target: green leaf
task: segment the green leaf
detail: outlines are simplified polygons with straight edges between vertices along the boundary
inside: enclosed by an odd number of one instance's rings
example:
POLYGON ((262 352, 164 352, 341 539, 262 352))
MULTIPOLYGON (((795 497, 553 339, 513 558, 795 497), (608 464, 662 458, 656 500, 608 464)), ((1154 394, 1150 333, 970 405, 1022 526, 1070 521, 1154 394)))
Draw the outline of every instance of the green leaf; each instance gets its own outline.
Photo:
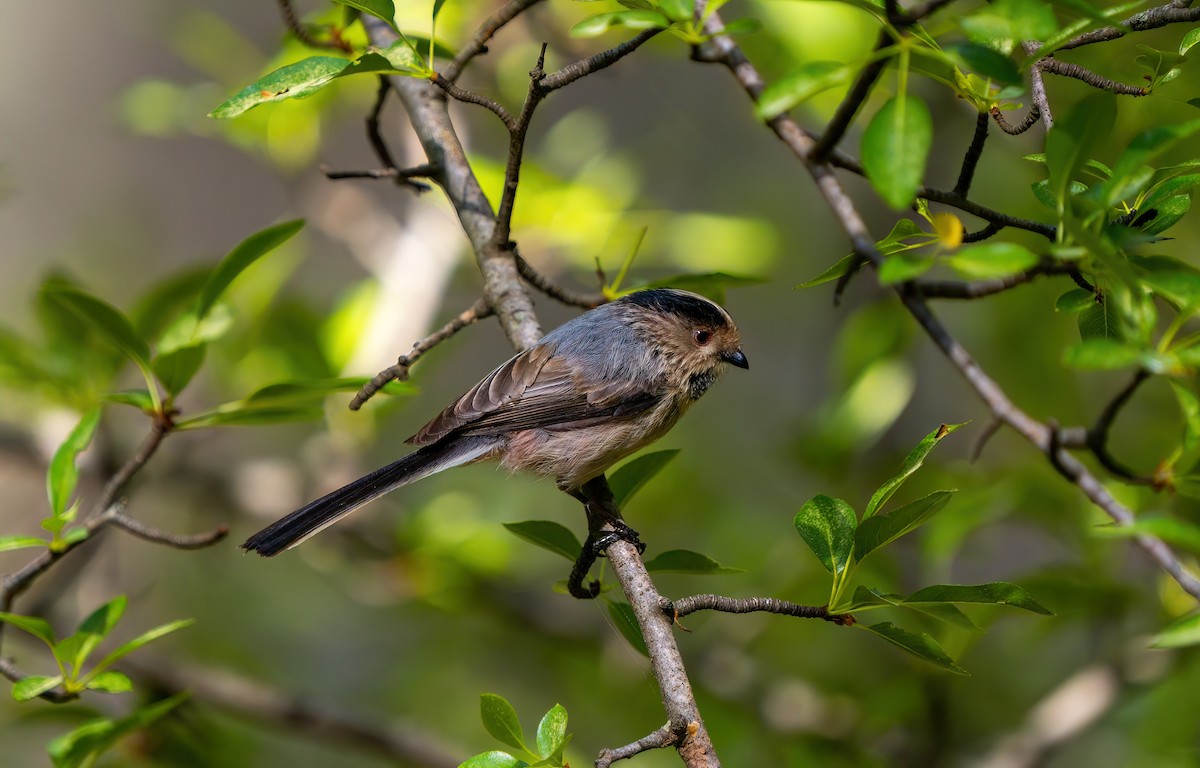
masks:
POLYGON ((127 317, 114 307, 106 302, 70 285, 58 283, 45 285, 42 289, 43 296, 51 302, 65 309, 97 332, 144 370, 149 370, 149 348, 147 342, 140 337, 127 317))
POLYGON ((686 273, 674 275, 650 282, 628 291, 622 291, 621 295, 645 288, 670 287, 693 291, 720 304, 725 302, 725 292, 727 288, 760 284, 766 282, 765 278, 721 272, 711 272, 707 273, 686 273))
POLYGON ((224 404, 215 410, 202 413, 176 422, 176 430, 184 430, 222 426, 247 426, 302 421, 318 420, 324 418, 324 409, 318 406, 300 407, 277 406, 257 407, 249 407, 240 402, 224 404))
POLYGON ((565 742, 568 717, 567 711, 559 704, 555 704, 543 717, 539 723, 536 735, 536 741, 539 755, 543 757, 550 757, 560 750, 565 742))
POLYGON ((1177 195, 1161 202, 1153 210, 1155 215, 1148 222, 1141 225, 1141 231, 1151 235, 1158 235, 1165 231, 1178 222, 1190 210, 1191 200, 1191 194, 1177 195))
POLYGON ((936 263, 932 257, 918 255, 910 253, 896 253, 887 257, 879 269, 876 276, 881 284, 887 285, 899 283, 914 279, 930 270, 936 263))
POLYGON ((1080 102, 1051 128, 1046 137, 1045 150, 1049 179, 1049 192, 1054 201, 1056 210, 1063 211, 1072 189, 1071 184, 1076 174, 1093 154, 1098 146, 1111 135, 1115 119, 1116 110, 1114 97, 1110 94, 1099 93, 1088 97, 1080 102))
POLYGON ((1024 271, 1037 265, 1039 259, 1037 255, 1028 249, 1015 243, 1005 242, 991 242, 967 246, 950 255, 947 260, 953 268, 967 277, 976 278, 1003 277, 1024 271))
POLYGON ((154 403, 147 389, 132 389, 109 393, 102 396, 103 400, 115 403, 129 405, 139 409, 145 412, 152 413, 154 409, 154 403))
POLYGON ((0 552, 35 547, 44 547, 48 546, 49 542, 43 539, 35 537, 21 536, 11 535, 13 536, 0 536, 0 552))
POLYGON ((692 19, 694 11, 694 3, 690 0, 657 0, 658 9, 674 21, 687 21, 692 19))
POLYGON ((722 29, 721 34, 732 36, 754 33, 762 30, 764 26, 762 22, 756 18, 750 17, 743 17, 726 23, 722 29))
POLYGON ((1180 43, 1178 51, 1180 55, 1184 55, 1193 47, 1200 42, 1200 27, 1195 27, 1186 34, 1180 43))
POLYGON ((1109 524, 1092 528, 1095 535, 1102 538, 1129 538, 1147 535, 1156 537, 1173 546, 1189 550, 1194 553, 1200 553, 1200 526, 1172 517, 1142 517, 1126 525, 1109 524))
POLYGON ((63 683, 63 677, 59 675, 54 677, 42 676, 27 676, 14 683, 12 693, 14 700, 22 702, 33 699, 63 683))
POLYGON ((635 614, 631 605, 624 602, 609 601, 608 608, 610 619, 625 638, 633 647, 645 656, 649 657, 649 653, 635 614))
POLYGON ((70 732, 54 739, 46 747, 55 768, 79 768, 90 764, 89 759, 109 749, 123 736, 146 727, 161 718, 187 699, 188 694, 183 692, 137 710, 127 716, 114 721, 104 718, 90 721, 70 732))
POLYGON ((78 476, 77 458, 90 444, 101 415, 101 409, 98 407, 86 412, 64 442, 56 451, 49 465, 47 473, 47 493, 52 514, 57 517, 62 515, 66 509, 77 484, 78 476))
POLYGON ((805 503, 794 519, 794 525, 802 538, 825 568, 836 577, 845 570, 849 562, 854 543, 855 530, 857 522, 854 510, 844 501, 824 495, 817 495, 805 503))
POLYGON ((935 603, 974 603, 1010 606, 1043 615, 1054 615, 1050 611, 1038 603, 1022 587, 1006 582, 994 582, 977 585, 937 585, 926 587, 910 595, 904 602, 908 604, 935 603))
POLYGON ((890 622, 882 622, 873 625, 855 624, 854 626, 870 632, 882 638, 921 659, 953 673, 964 675, 969 674, 960 667, 932 637, 925 633, 914 633, 896 626, 890 622))
POLYGON ((1075 287, 1059 296, 1055 304, 1055 311, 1073 314, 1087 310, 1096 304, 1096 296, 1094 292, 1075 287))
POLYGON ((1151 639, 1149 645, 1154 648, 1165 649, 1185 647, 1200 644, 1200 614, 1193 614, 1184 617, 1172 623, 1151 639))
POLYGON ((504 527, 519 538, 559 555, 571 561, 576 561, 582 550, 582 546, 573 532, 555 521, 531 520, 514 523, 505 523, 504 527))
POLYGON ((997 0, 962 18, 959 22, 973 40, 984 42, 1002 41, 1011 43, 1027 40, 1043 40, 1052 35, 1058 30, 1058 24, 1052 9, 1040 0, 997 0))
POLYGON ((202 321, 216 302, 236 277, 257 260, 278 247, 299 232, 305 224, 304 219, 297 219, 269 227, 250 236, 241 242, 222 259, 214 269, 200 292, 195 309, 195 316, 202 321))
POLYGON ((1114 203, 1125 196, 1125 190, 1131 180, 1139 177, 1145 167, 1150 161, 1200 132, 1200 119, 1180 124, 1155 126, 1135 136, 1119 157, 1113 169, 1113 177, 1105 184, 1110 193, 1102 199, 1114 203))
POLYGON ((18 628, 40 639, 52 649, 56 643, 54 632, 47 621, 38 617, 26 616, 4 612, 0 612, 0 620, 18 628))
POLYGON ((121 645, 106 656, 93 668, 89 676, 98 674, 121 658, 166 635, 196 623, 194 619, 182 619, 158 626, 121 645))
POLYGON ((901 507, 887 515, 879 514, 865 518, 859 525, 855 533, 854 557, 860 562, 871 552, 914 530, 943 508, 953 495, 955 491, 938 491, 901 507))
POLYGON ((974 633, 982 633, 983 631, 976 623, 954 604, 948 603, 920 603, 914 604, 900 603, 898 607, 908 608, 949 624, 974 633))
POLYGON ((884 201, 895 209, 906 209, 914 200, 923 178, 927 158, 932 142, 932 119, 923 101, 914 96, 898 95, 887 102, 871 120, 864 133, 862 141, 861 158, 867 177, 884 201))
POLYGON ((633 30, 640 30, 669 27, 671 23, 667 17, 655 11, 638 9, 598 14, 583 20, 573 26, 569 31, 569 36, 578 38, 594 37, 602 34, 614 27, 622 27, 633 30))
POLYGON ((663 552, 645 563, 647 571, 721 575, 726 574, 745 573, 743 569, 726 567, 714 560, 702 554, 687 550, 676 549, 663 552))
POLYGON ((1014 61, 1002 53, 988 46, 972 43, 954 45, 947 49, 964 68, 1004 85, 1018 85, 1022 83, 1021 73, 1014 61))
POLYGON ((101 641, 110 634, 123 615, 127 605, 127 598, 123 595, 119 595, 90 614, 80 625, 76 633, 57 644, 54 649, 54 655, 60 661, 71 666, 77 676, 86 659, 101 641))
POLYGON ((177 395, 183 391, 199 370, 204 361, 207 345, 202 343, 176 349, 156 356, 152 364, 152 370, 165 389, 173 395, 177 395))
POLYGON ((108 693, 120 693, 132 691, 133 686, 129 678, 121 672, 110 670, 94 676, 85 687, 90 690, 95 690, 108 693))
MULTIPOLYGON (((382 20, 395 29, 395 10, 393 0, 334 0, 334 2, 365 12, 382 20)), ((437 9, 433 12, 436 18, 437 9)))
POLYGON ((302 98, 313 95, 331 82, 347 67, 349 62, 343 58, 328 56, 312 56, 273 71, 244 88, 211 111, 208 116, 217 119, 229 119, 262 104, 296 98, 302 98))
POLYGON ((527 763, 503 751, 492 751, 476 755, 461 763, 459 768, 527 768, 527 763))
POLYGON ((767 86, 759 98, 756 109, 760 119, 769 120, 792 109, 815 95, 848 82, 853 78, 860 65, 829 61, 811 61, 804 64, 796 71, 767 86))
POLYGON ((940 441, 963 425, 963 423, 948 425, 944 424, 924 437, 920 443, 908 454, 902 466, 901 472, 879 487, 872 496, 864 513, 864 520, 876 514, 887 501, 903 484, 909 477, 921 467, 925 458, 940 441))
POLYGON ((622 508, 637 492, 666 466, 679 452, 678 448, 641 455, 624 464, 610 475, 609 484, 618 508, 622 508))
MULTIPOLYGON (((342 392, 356 392, 370 380, 366 377, 340 377, 342 378, 304 379, 276 383, 259 388, 243 401, 247 405, 255 407, 318 403, 331 394, 342 392)), ((386 391, 390 394, 415 394, 416 388, 406 382, 396 382, 400 387, 390 386, 386 391)))
POLYGON ((529 751, 525 745, 523 733, 516 711, 508 701, 499 695, 485 693, 480 696, 480 710, 482 723, 489 734, 502 743, 520 750, 529 751))
MULTIPOLYGON (((836 280, 840 278, 847 273, 857 257, 857 254, 851 253, 841 259, 832 266, 817 276, 805 282, 796 285, 794 289, 800 289, 809 288, 836 280)), ((905 219, 901 221, 909 221, 905 219)))
POLYGON ((1121 322, 1114 309, 1115 302, 1107 301, 1098 301, 1078 315, 1077 322, 1080 334, 1081 340, 1100 339, 1106 339, 1117 340, 1124 339, 1125 335, 1121 326, 1121 322))
POLYGON ((1063 364, 1070 367, 1099 370, 1111 370, 1142 364, 1145 358, 1143 350, 1115 339, 1097 338, 1088 338, 1064 350, 1063 364))
POLYGON ((440 12, 446 1, 447 0, 435 0, 432 11, 432 17, 435 21, 440 13, 440 12))
POLYGON ((1172 379, 1170 383, 1178 401, 1181 413, 1184 418, 1184 428, 1181 449, 1184 455, 1189 461, 1193 460, 1200 447, 1200 401, 1195 393, 1186 385, 1176 380, 1172 379))

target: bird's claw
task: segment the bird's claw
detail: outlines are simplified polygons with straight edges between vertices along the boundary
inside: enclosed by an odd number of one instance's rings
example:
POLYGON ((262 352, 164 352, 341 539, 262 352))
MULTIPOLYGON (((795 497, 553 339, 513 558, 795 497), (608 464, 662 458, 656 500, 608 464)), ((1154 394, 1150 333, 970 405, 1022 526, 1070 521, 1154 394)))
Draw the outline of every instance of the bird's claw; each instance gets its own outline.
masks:
POLYGON ((619 541, 624 541, 634 545, 638 551, 639 555, 644 554, 647 545, 640 540, 638 532, 625 524, 616 524, 613 531, 602 531, 597 535, 589 536, 589 544, 592 554, 596 557, 605 556, 608 548, 613 544, 619 541))

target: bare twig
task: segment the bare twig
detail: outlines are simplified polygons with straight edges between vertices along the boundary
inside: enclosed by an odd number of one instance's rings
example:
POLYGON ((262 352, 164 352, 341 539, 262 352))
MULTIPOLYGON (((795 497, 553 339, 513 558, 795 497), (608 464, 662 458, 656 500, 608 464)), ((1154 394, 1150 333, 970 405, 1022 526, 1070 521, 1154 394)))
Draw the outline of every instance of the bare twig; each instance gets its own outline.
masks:
POLYGON ((329 41, 319 41, 312 37, 300 22, 295 13, 290 0, 277 0, 285 24, 293 35, 303 44, 310 47, 334 50, 348 53, 352 51, 352 46, 338 35, 329 41))
POLYGON ((538 86, 545 94, 566 86, 585 76, 606 68, 638 49, 644 43, 663 31, 661 28, 646 29, 633 38, 595 55, 568 65, 552 73, 546 75, 538 82, 538 86))
POLYGON ((483 23, 469 42, 463 46, 456 57, 448 64, 443 73, 446 79, 452 82, 456 82, 465 67, 474 57, 487 52, 487 44, 496 32, 526 10, 535 5, 542 0, 510 0, 483 23))
POLYGON ((189 691, 194 699, 215 707, 310 740, 342 744, 379 755, 391 761, 407 765, 452 768, 461 762, 455 755, 466 751, 452 749, 437 742, 425 728, 402 722, 375 723, 361 714, 347 714, 341 706, 323 706, 319 702, 290 696, 262 681, 247 679, 224 670, 178 664, 149 664, 139 661, 125 661, 124 667, 143 683, 167 692, 189 691))
POLYGON ((1108 404, 1101 413, 1096 422, 1086 433, 1086 446, 1107 471, 1127 482, 1144 485, 1153 485, 1155 481, 1154 477, 1140 475, 1113 457, 1107 448, 1109 431, 1118 413, 1128 402, 1139 386, 1149 379, 1149 374, 1143 369, 1139 369, 1131 380, 1108 404))
POLYGON ((413 180, 417 178, 435 178, 439 170, 429 165, 421 165, 406 169, 391 167, 376 169, 356 171, 334 171, 325 167, 321 169, 326 178, 333 180, 360 178, 375 179, 393 179, 408 186, 418 193, 429 191, 429 185, 413 180))
POLYGON ((1190 2, 1171 2, 1165 5, 1141 12, 1121 22, 1118 26, 1101 28, 1078 36, 1058 47, 1059 51, 1120 38, 1130 32, 1144 31, 1178 23, 1192 23, 1200 21, 1200 8, 1192 8, 1190 2))
MULTIPOLYGON (((1058 471, 1119 525, 1131 525, 1134 520, 1133 512, 1117 501, 1084 465, 1057 446, 1051 427, 1032 418, 1014 404, 996 382, 990 378, 930 310, 923 297, 909 286, 900 285, 896 289, 906 309, 964 377, 996 417, 1015 430, 1047 456, 1058 471)), ((768 121, 767 125, 793 152, 810 174, 859 255, 876 266, 882 263, 883 257, 874 246, 874 240, 853 202, 841 187, 829 166, 811 161, 812 139, 785 113, 768 121)), ((757 70, 737 45, 727 36, 717 34, 708 44, 713 53, 707 58, 723 63, 751 98, 757 101, 763 90, 763 81, 757 70)), ((1134 541, 1189 594, 1200 600, 1200 580, 1187 571, 1172 551, 1158 538, 1139 534, 1134 541)), ((715 34, 721 29, 722 23, 715 12, 710 17, 705 29, 715 34)), ((1042 105, 1044 118, 1049 111, 1042 105)))
POLYGON ((990 113, 997 125, 1005 132, 1011 135, 1018 135, 1024 133, 1036 123, 1040 115, 1040 110, 1037 104, 1033 103, 1030 107, 1025 117, 1016 125, 1010 124, 1005 118, 999 107, 992 107, 990 113))
POLYGON ((481 106, 493 112, 511 133, 515 128, 515 119, 499 102, 476 92, 467 90, 460 87, 440 73, 433 73, 432 82, 456 100, 481 106))
POLYGON ((515 247, 513 252, 520 276, 540 291, 550 297, 566 305, 589 309, 599 306, 607 301, 603 294, 586 294, 573 291, 559 286, 543 275, 538 272, 522 257, 515 247))
POLYGON ((123 513, 119 505, 113 505, 109 521, 110 524, 146 541, 184 550, 199 549, 215 544, 228 534, 228 526, 222 525, 210 531, 188 535, 175 534, 152 527, 123 513))
MULTIPOLYGON (((1040 62, 1036 62, 1030 67, 1031 93, 1033 102, 1046 129, 1049 130, 1053 125, 1053 116, 1050 109, 1041 68, 1040 62)), ((1039 47, 1037 41, 1026 41, 1021 44, 1027 54, 1034 55, 1039 47)))
POLYGON ((410 352, 398 358, 396 363, 380 372, 361 388, 349 404, 350 410, 359 410, 364 403, 390 382, 394 380, 407 380, 409 368, 428 351, 466 327, 493 314, 485 300, 481 298, 436 331, 414 344, 410 352))
POLYGON ((1071 274, 1075 268, 1070 265, 1046 263, 1009 276, 966 282, 961 281, 919 280, 913 282, 913 290, 925 298, 971 300, 990 296, 1030 282, 1039 276, 1071 274))
POLYGON ((1120 95, 1144 96, 1150 93, 1148 89, 1138 86, 1132 86, 1106 78, 1078 64, 1062 61, 1052 57, 1047 57, 1040 60, 1037 65, 1042 72, 1068 77, 1079 80, 1095 88, 1111 92, 1120 95))
POLYGON ((635 742, 618 748, 604 748, 594 763, 595 768, 607 768, 617 761, 631 758, 641 753, 649 750, 674 746, 678 741, 678 734, 668 724, 635 742))
POLYGON ((1002 230, 1003 226, 994 222, 989 222, 982 228, 975 232, 964 234, 962 240, 963 244, 968 244, 983 241, 993 236, 1002 230))
POLYGON ((735 598, 711 594, 699 594, 672 601, 663 598, 660 602, 663 612, 674 620, 701 610, 710 610, 727 613, 740 614, 756 612, 763 612, 800 618, 814 618, 845 626, 853 625, 855 621, 853 614, 830 614, 827 606, 813 606, 797 604, 789 601, 768 597, 735 598))
POLYGON ((982 154, 988 134, 989 114, 985 112, 978 114, 973 138, 964 156, 961 166, 959 177, 952 191, 953 195, 962 198, 966 198, 970 188, 977 166, 982 154))

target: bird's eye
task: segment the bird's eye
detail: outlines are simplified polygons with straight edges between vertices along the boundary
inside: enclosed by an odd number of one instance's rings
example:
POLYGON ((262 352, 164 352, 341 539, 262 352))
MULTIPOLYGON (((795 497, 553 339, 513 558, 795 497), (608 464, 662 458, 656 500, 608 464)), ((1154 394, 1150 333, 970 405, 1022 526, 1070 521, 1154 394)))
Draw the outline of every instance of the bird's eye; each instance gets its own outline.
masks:
POLYGON ((705 329, 698 329, 693 332, 693 337, 695 342, 700 345, 705 345, 711 340, 711 332, 705 329))

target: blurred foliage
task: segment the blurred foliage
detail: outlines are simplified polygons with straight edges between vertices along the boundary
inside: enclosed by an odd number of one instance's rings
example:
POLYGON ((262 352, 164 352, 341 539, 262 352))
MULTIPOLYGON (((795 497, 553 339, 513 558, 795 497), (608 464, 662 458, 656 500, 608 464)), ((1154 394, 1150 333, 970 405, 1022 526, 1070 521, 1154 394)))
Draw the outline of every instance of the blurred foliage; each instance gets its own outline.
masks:
MULTIPOLYGON (((513 230, 525 256, 553 278, 594 286, 597 263, 609 294, 666 281, 722 298, 740 322, 755 376, 724 381, 660 447, 630 462, 615 478, 665 594, 763 594, 855 612, 886 610, 898 618, 864 627, 932 665, 834 625, 760 616, 692 615, 679 639, 717 749, 727 765, 955 765, 988 756, 1094 704, 1095 718, 1039 756, 1052 766, 1199 765, 1200 729, 1188 714, 1200 676, 1196 604, 1123 539, 1152 532, 1192 559, 1200 549, 1200 432, 1197 227, 1196 25, 1176 25, 1057 55, 1150 92, 1139 100, 1096 93, 1076 81, 1049 80, 1056 127, 1014 138, 992 132, 970 198, 1058 229, 1052 244, 1025 233, 964 245, 968 217, 915 199, 919 186, 953 180, 979 112, 1029 108, 1027 38, 1049 54, 1070 37, 1150 7, 1012 0, 957 6, 905 34, 872 2, 732 2, 720 13, 770 81, 758 118, 792 112, 819 130, 868 62, 892 58, 843 146, 863 161, 869 181, 854 188, 881 239, 883 284, 928 277, 999 278, 1050 262, 1077 266, 1087 288, 1049 277, 984 301, 937 308, 949 326, 1027 412, 1065 424, 1090 423, 1136 369, 1149 376, 1112 426, 1109 448, 1155 485, 1106 484, 1140 519, 1116 529, 1026 445, 1002 431, 969 463, 989 417, 888 293, 860 275, 837 313, 825 305, 829 287, 852 265, 843 237, 725 78, 685 61, 704 30, 677 0, 585 4, 554 0, 506 28, 463 77, 465 85, 515 105, 542 40, 555 67, 656 25, 671 29, 630 59, 549 99, 530 136, 513 230), (934 424, 973 420, 930 458, 908 448, 934 424), (1094 669, 1108 672, 1112 688, 1052 699, 1094 669), (1054 617, 1008 616, 1007 604, 1054 617)), ((274 563, 240 558, 229 544, 192 555, 110 537, 100 546, 117 564, 83 571, 90 615, 56 586, 0 618, 46 643, 62 674, 25 678, 18 699, 54 689, 85 693, 79 705, 0 704, 0 739, 18 764, 80 765, 97 758, 109 765, 374 765, 377 759, 261 730, 201 700, 152 696, 119 712, 91 698, 128 687, 109 659, 195 617, 196 623, 171 641, 183 656, 355 712, 399 717, 457 744, 463 758, 486 747, 476 724, 520 756, 475 765, 588 763, 597 751, 654 730, 662 717, 623 601, 584 606, 562 594, 563 561, 578 545, 578 511, 546 485, 467 468, 404 491, 274 563), (85 665, 126 607, 157 629, 85 665), (540 712, 556 700, 529 744, 514 712, 540 712), (60 641, 51 624, 77 627, 60 641)), ((159 253, 138 254, 114 293, 53 264, 27 300, 30 325, 0 329, 0 360, 7 477, 33 477, 29 434, 45 444, 47 507, 11 509, 0 518, 0 571, 13 572, 35 553, 73 549, 86 537, 76 514, 128 455, 153 419, 184 429, 131 493, 135 512, 160 507, 167 529, 224 522, 245 533, 263 522, 243 511, 253 502, 269 507, 277 488, 259 482, 263 456, 284 457, 293 492, 307 498, 395 455, 400 437, 505 356, 501 342, 457 340, 420 367, 391 403, 417 402, 410 415, 380 402, 349 420, 338 411, 364 379, 344 374, 383 292, 374 276, 347 279, 336 301, 319 303, 293 279, 325 258, 326 243, 296 220, 247 236, 232 214, 247 201, 232 175, 195 194, 228 201, 229 219, 205 222, 232 251, 174 271, 159 253), (359 459, 352 447, 351 424, 379 424, 379 448, 359 459), (263 423, 255 432, 207 427, 263 423)), ((309 35, 343 48, 314 51, 241 6, 142 8, 154 48, 170 51, 169 62, 126 51, 126 84, 104 96, 141 145, 185 153, 228 146, 245 172, 261 165, 292 181, 360 132, 381 70, 423 77, 470 37, 488 4, 362 1, 298 6, 309 35), (370 51, 356 9, 388 17, 408 40, 384 52, 370 51)), ((473 166, 489 196, 501 189, 507 139, 484 111, 464 108, 473 166)), ((3 203, 40 180, 3 164, 3 203)), ((35 672, 38 658, 9 630, 4 653, 35 672)), ((449 286, 445 313, 478 288, 467 277, 449 286)), ((84 233, 88 210, 63 211, 61 227, 84 233)), ((639 755, 638 765, 677 765, 672 753, 639 755)), ((128 210, 118 225, 148 229, 143 210, 128 210)), ((97 34, 91 56, 114 56, 97 34)))

